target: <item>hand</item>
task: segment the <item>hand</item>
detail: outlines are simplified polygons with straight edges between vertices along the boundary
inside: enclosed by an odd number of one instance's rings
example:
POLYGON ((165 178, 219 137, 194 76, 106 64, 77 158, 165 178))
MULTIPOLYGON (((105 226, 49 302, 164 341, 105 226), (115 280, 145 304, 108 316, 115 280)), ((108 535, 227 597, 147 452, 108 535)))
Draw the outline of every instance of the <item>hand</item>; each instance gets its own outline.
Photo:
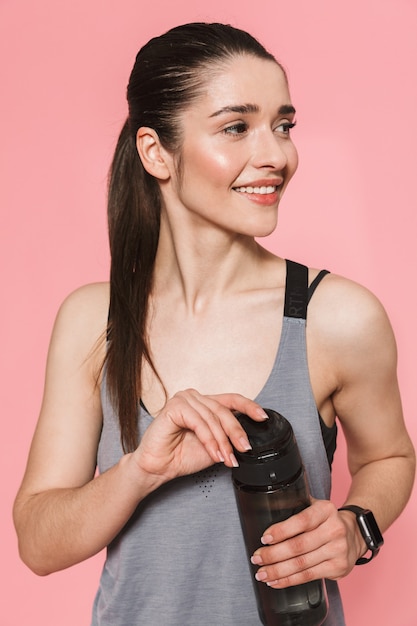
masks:
POLYGON ((339 512, 330 501, 314 500, 312 505, 287 520, 270 526, 265 532, 261 540, 266 546, 256 550, 251 559, 252 563, 261 566, 255 575, 256 579, 264 582, 274 588, 283 588, 308 582, 315 579, 326 578, 336 580, 348 574, 354 566, 357 559, 363 551, 354 516, 339 512))
POLYGON ((251 448, 245 432, 233 414, 232 410, 243 412, 257 421, 262 421, 268 417, 258 404, 238 394, 202 395, 195 390, 189 389, 175 394, 158 414, 145 432, 140 444, 134 454, 135 460, 143 471, 157 476, 164 482, 179 476, 191 474, 219 462, 223 462, 229 467, 236 466, 237 462, 233 454, 232 443, 235 448, 243 452, 251 448))

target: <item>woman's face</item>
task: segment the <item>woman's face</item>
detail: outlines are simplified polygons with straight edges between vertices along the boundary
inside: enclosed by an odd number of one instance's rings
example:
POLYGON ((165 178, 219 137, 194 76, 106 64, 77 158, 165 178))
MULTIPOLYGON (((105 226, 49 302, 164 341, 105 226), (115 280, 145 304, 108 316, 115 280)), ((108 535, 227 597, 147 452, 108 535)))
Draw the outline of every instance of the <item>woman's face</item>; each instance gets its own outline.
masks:
POLYGON ((285 189, 297 166, 297 153, 290 136, 290 129, 294 121, 295 110, 292 105, 284 72, 276 63, 247 55, 236 57, 220 68, 208 79, 205 93, 186 110, 180 118, 183 137, 181 152, 181 174, 172 174, 169 194, 164 196, 168 214, 171 207, 196 224, 214 225, 223 229, 252 236, 267 236, 276 226, 278 205, 285 189))

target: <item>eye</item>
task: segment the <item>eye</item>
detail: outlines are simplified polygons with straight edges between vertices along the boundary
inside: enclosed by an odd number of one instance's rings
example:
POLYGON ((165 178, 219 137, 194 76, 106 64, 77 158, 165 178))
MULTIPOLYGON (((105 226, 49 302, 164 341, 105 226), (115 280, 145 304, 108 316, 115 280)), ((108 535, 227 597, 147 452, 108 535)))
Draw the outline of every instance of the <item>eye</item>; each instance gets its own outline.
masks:
POLYGON ((295 121, 293 122, 284 122, 279 125, 275 128, 275 130, 282 133, 286 135, 290 135, 290 130, 295 127, 296 123, 295 121))
POLYGON ((231 125, 223 129, 222 133, 229 135, 239 135, 243 134, 247 131, 248 127, 248 125, 244 122, 239 122, 231 125))

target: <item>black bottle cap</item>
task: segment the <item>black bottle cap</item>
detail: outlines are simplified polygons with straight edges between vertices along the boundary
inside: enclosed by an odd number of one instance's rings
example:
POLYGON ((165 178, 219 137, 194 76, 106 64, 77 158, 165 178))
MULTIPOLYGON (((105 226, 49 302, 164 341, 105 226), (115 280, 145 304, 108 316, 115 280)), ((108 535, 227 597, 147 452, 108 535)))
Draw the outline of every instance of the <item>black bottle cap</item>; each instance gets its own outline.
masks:
POLYGON ((234 449, 235 454, 240 466, 232 469, 232 478, 243 484, 254 486, 266 486, 290 481, 302 468, 302 462, 291 424, 280 414, 270 409, 264 409, 270 418, 262 422, 256 422, 243 413, 234 413, 247 435, 253 449, 243 453, 234 449))

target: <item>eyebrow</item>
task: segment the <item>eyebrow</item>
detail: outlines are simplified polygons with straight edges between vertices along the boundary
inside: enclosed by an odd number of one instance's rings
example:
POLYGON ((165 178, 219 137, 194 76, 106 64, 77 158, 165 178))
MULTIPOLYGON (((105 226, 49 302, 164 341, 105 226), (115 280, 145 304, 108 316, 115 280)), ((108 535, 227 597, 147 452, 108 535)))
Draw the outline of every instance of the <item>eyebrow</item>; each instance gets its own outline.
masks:
MULTIPOLYGON (((232 105, 223 107, 217 111, 210 115, 210 117, 216 117, 223 114, 228 113, 238 113, 243 115, 245 114, 258 113, 260 109, 258 105, 252 104, 245 104, 241 105, 232 105)), ((292 115, 296 113, 296 110, 292 104, 286 104, 279 107, 278 112, 279 115, 292 115)))

